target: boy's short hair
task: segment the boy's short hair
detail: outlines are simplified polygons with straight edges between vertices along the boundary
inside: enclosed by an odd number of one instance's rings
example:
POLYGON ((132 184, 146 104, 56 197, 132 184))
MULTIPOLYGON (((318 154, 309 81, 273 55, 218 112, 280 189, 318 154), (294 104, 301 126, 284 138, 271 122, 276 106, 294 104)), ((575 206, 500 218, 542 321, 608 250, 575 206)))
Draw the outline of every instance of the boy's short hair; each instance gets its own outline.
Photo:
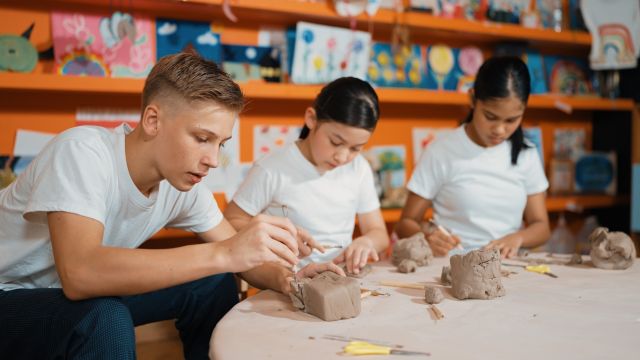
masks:
POLYGON ((162 57, 153 68, 146 79, 142 95, 142 112, 155 97, 169 95, 178 94, 188 101, 203 100, 211 100, 231 111, 238 113, 243 109, 245 102, 241 89, 231 78, 228 74, 223 71, 213 62, 204 59, 197 54, 189 53, 180 53, 162 57))

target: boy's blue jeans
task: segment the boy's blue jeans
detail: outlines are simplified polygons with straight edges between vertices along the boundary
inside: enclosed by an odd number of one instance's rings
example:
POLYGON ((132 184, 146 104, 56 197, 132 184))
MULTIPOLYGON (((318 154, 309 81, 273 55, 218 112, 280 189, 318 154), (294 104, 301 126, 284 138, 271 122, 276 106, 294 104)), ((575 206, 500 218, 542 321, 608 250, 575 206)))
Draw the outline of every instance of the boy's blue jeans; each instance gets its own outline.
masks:
POLYGON ((235 279, 231 273, 212 276, 184 284, 140 295, 120 297, 107 297, 76 301, 67 300, 61 289, 26 289, 7 291, 0 290, 0 359, 132 359, 136 358, 134 326, 162 320, 176 319, 176 327, 179 331, 186 359, 208 359, 209 341, 215 325, 239 300, 235 279))

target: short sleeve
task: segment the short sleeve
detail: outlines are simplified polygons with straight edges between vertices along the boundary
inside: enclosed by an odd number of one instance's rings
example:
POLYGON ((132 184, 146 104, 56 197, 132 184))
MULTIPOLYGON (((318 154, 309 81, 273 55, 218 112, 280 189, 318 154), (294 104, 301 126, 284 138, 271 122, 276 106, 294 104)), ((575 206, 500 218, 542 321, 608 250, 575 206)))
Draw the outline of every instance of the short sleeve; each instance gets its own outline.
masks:
POLYGON ((256 162, 250 170, 246 178, 234 195, 233 200, 240 208, 251 216, 255 216, 261 213, 271 202, 273 198, 276 186, 274 176, 256 162))
POLYGON ((436 144, 433 144, 427 148, 421 157, 419 162, 415 168, 408 184, 407 185, 408 190, 416 194, 425 199, 433 200, 444 182, 445 170, 438 160, 436 144))
POLYGON ((185 198, 181 204, 181 210, 178 216, 167 224, 167 227, 177 228, 196 233, 203 233, 217 226, 223 220, 223 216, 214 197, 212 192, 204 185, 198 184, 190 191, 185 194, 185 198))
POLYGON ((369 164, 366 160, 362 159, 359 169, 360 169, 362 181, 360 185, 360 192, 356 211, 358 214, 362 214, 370 212, 380 208, 380 204, 375 187, 375 184, 372 170, 369 164))
POLYGON ((30 179, 32 186, 28 201, 22 217, 28 221, 45 224, 47 220, 46 213, 56 211, 69 212, 94 219, 104 224, 108 207, 109 187, 113 185, 113 161, 110 151, 103 142, 91 142, 75 139, 69 139, 56 142, 47 147, 36 159, 33 167, 28 168, 26 176, 30 179))
POLYGON ((524 161, 524 178, 527 195, 537 194, 545 191, 548 189, 549 185, 548 181, 545 175, 543 166, 537 151, 535 148, 527 148, 522 151, 522 158, 524 161))

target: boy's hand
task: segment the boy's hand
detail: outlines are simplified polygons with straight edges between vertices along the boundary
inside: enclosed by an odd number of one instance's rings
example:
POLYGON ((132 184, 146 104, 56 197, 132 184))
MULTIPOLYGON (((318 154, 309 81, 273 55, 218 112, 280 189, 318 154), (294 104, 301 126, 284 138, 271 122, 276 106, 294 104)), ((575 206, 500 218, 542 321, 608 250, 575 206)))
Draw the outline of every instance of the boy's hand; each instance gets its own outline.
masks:
POLYGON ((343 251, 340 255, 332 261, 337 264, 344 262, 346 263, 347 272, 354 274, 358 274, 361 268, 365 266, 370 257, 374 261, 379 261, 379 256, 372 242, 369 238, 363 236, 353 240, 349 247, 343 251))
POLYGON ((242 272, 264 264, 270 262, 278 263, 285 267, 289 268, 298 263, 298 255, 297 230, 289 220, 284 218, 261 214, 253 218, 248 225, 231 238, 220 243, 226 248, 229 264, 228 268, 233 272, 242 272))
POLYGON ((486 249, 492 249, 497 248, 500 252, 502 260, 503 259, 512 257, 517 255, 518 251, 521 246, 523 241, 522 237, 516 234, 510 234, 500 239, 492 241, 483 248, 486 249))
POLYGON ((432 231, 428 233, 425 233, 425 237, 431 248, 433 252, 434 256, 445 256, 453 249, 457 247, 460 243, 460 238, 454 235, 448 235, 439 229, 434 227, 432 231))
POLYGON ((309 233, 304 229, 300 227, 296 227, 297 231, 297 238, 299 253, 299 258, 307 257, 312 253, 313 249, 318 249, 322 253, 326 252, 325 251, 324 247, 317 243, 309 233))

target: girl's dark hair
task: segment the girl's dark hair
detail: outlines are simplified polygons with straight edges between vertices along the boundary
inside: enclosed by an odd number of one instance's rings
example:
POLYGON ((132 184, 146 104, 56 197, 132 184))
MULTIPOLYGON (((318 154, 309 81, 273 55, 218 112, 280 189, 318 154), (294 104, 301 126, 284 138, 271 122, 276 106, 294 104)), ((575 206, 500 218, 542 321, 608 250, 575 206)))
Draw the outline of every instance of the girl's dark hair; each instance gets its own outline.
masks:
MULTIPOLYGON (((365 81, 352 77, 343 77, 333 81, 325 86, 316 98, 313 105, 318 121, 323 122, 333 121, 347 125, 365 129, 371 131, 375 129, 379 116, 379 107, 377 95, 372 87, 365 81)), ((310 129, 305 125, 300 134, 299 138, 304 139, 309 135, 310 129)))
MULTIPOLYGON (((483 101, 494 99, 500 99, 514 96, 521 100, 526 107, 530 92, 530 75, 527 66, 520 58, 508 56, 494 57, 486 60, 480 68, 477 74, 474 85, 474 101, 478 100, 483 101)), ((516 130, 509 139, 512 145, 511 154, 511 164, 516 165, 519 153, 524 148, 531 147, 524 142, 524 136, 522 126, 520 124, 516 130)), ((463 123, 470 123, 473 117, 473 108, 467 117, 463 123)))

